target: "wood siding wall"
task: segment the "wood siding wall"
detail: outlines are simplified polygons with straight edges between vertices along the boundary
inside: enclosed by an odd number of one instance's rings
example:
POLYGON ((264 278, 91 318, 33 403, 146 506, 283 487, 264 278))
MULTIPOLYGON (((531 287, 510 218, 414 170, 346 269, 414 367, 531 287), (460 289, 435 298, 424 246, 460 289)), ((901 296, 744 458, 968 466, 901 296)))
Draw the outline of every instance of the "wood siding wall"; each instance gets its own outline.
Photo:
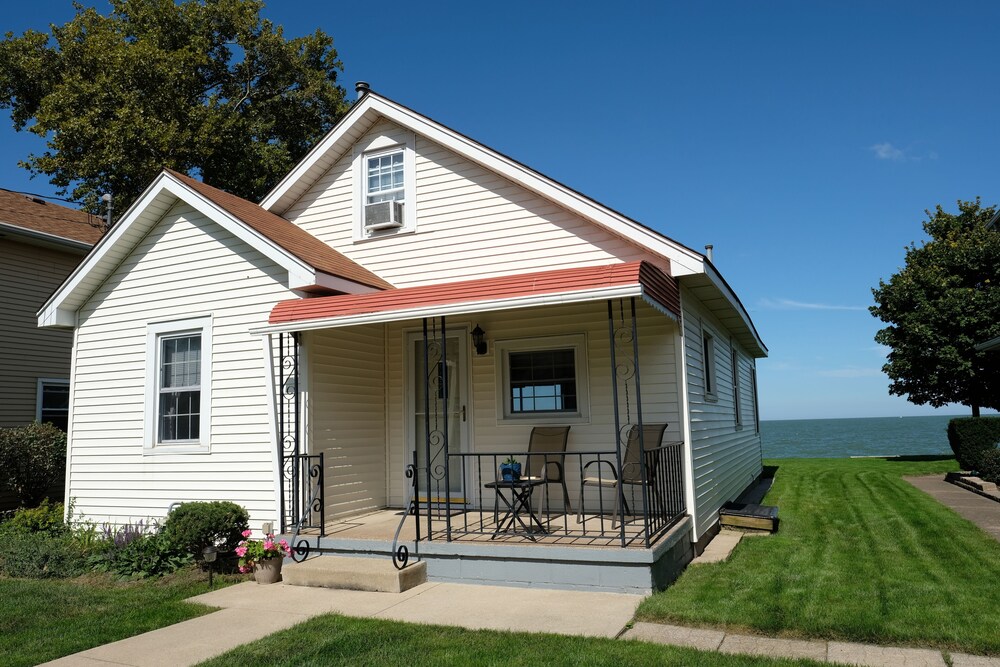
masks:
MULTIPOLYGON (((551 269, 645 259, 664 267, 668 262, 568 212, 554 204, 418 135, 415 145, 417 232, 355 242, 353 236, 354 217, 352 155, 343 156, 310 190, 283 215, 396 286, 402 287, 478 277, 488 277, 551 269)), ((396 135, 400 129, 383 120, 366 135, 396 135)))
POLYGON ((37 382, 39 378, 69 379, 73 331, 37 328, 36 312, 82 259, 83 253, 66 252, 0 238, 0 427, 27 425, 36 419, 36 404, 37 382))
POLYGON ((698 538, 717 520, 718 511, 725 502, 735 499, 762 471, 760 438, 754 427, 754 408, 750 370, 755 362, 730 336, 728 332, 688 290, 682 289, 682 302, 685 330, 689 400, 691 416, 691 445, 695 498, 694 519, 698 538), (714 337, 716 393, 714 399, 705 393, 705 364, 702 333, 704 328, 714 337), (741 395, 740 408, 743 424, 737 428, 734 409, 732 370, 732 348, 737 347, 741 395))
POLYGON ((383 508, 386 504, 386 424, 385 415, 384 328, 381 324, 358 327, 310 332, 306 333, 309 393, 308 401, 309 449, 311 454, 324 452, 326 519, 333 520, 383 508))
POLYGON ((262 521, 277 521, 274 473, 275 446, 272 439, 264 358, 260 337, 249 335, 249 328, 262 325, 275 301, 292 296, 283 283, 284 271, 190 207, 177 205, 159 222, 80 311, 72 397, 71 454, 67 494, 75 500, 78 514, 97 521, 122 522, 146 517, 163 518, 172 502, 231 500, 249 509, 252 527, 259 529, 262 521), (154 455, 143 452, 143 427, 146 359, 147 323, 211 315, 213 323, 210 453, 170 454, 165 446, 154 455))
MULTIPOLYGON (((448 321, 449 329, 463 327, 469 330, 478 324, 488 333, 489 353, 480 357, 470 350, 470 398, 471 440, 468 451, 478 452, 526 451, 532 424, 503 422, 497 387, 496 341, 576 334, 585 334, 587 343, 590 413, 589 423, 572 423, 567 451, 606 451, 614 448, 614 426, 606 302, 538 308, 481 315, 473 319, 453 318, 448 321)), ((664 421, 670 423, 664 441, 682 441, 679 396, 680 383, 675 361, 675 344, 678 340, 678 327, 673 321, 643 304, 638 304, 638 321, 644 420, 648 423, 664 421)), ((387 325, 387 345, 389 444, 389 504, 401 505, 405 491, 403 469, 414 444, 405 439, 406 406, 403 383, 406 332, 418 330, 419 322, 387 325)), ((567 480, 573 504, 579 489, 577 462, 573 460, 567 466, 567 480)), ((466 490, 472 498, 477 497, 478 488, 466 490)), ((478 485, 480 480, 472 479, 469 485, 478 485)), ((563 424, 557 418, 549 424, 563 424)), ((632 410, 635 415, 634 392, 632 410)))

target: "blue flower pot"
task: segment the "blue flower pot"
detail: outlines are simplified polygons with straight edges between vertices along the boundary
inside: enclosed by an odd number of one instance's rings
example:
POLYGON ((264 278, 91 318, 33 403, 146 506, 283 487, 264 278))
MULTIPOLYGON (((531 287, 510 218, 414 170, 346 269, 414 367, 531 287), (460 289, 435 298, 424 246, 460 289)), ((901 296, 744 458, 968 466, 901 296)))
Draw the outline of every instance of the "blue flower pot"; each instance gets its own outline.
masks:
POLYGON ((521 476, 521 463, 517 462, 513 463, 502 463, 499 468, 502 480, 507 482, 518 481, 521 476))

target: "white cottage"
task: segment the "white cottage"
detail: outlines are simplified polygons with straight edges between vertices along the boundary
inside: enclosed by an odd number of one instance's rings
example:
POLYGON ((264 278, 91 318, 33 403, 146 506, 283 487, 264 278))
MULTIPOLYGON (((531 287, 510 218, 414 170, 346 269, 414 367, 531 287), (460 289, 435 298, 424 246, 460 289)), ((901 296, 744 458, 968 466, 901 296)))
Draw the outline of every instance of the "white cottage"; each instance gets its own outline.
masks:
POLYGON ((351 111, 258 206, 170 170, 161 173, 38 314, 40 326, 74 329, 67 496, 84 516, 104 522, 163 516, 173 503, 196 500, 233 500, 249 509, 253 526, 293 535, 303 554, 337 552, 424 560, 430 578, 641 591, 662 586, 717 529, 719 507, 737 496, 761 474, 755 365, 766 349, 739 299, 706 257, 442 125, 364 87, 351 111), (509 457, 526 468, 518 481, 504 481, 499 466, 509 457))

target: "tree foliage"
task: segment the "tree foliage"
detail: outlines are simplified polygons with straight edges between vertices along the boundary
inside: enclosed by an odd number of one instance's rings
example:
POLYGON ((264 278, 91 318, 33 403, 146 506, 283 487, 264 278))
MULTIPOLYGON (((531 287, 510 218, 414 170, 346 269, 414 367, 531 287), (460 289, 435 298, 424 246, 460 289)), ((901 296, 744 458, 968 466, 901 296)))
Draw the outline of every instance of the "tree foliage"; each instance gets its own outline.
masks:
POLYGON ((974 201, 958 201, 958 214, 947 213, 939 205, 922 225, 929 241, 907 247, 904 267, 887 282, 881 280, 873 292, 876 305, 869 308, 872 314, 889 325, 876 334, 875 341, 891 348, 883 371, 890 377, 889 393, 906 397, 912 403, 940 407, 950 403, 959 403, 971 407, 976 416, 980 407, 1000 408, 1000 353, 976 351, 975 345, 1000 336, 1000 232, 987 227, 996 208, 982 206, 978 198, 974 201))
POLYGON ((45 139, 48 149, 21 162, 31 173, 46 175, 62 192, 93 204, 102 192, 113 192, 119 212, 132 202, 163 167, 198 173, 205 182, 252 200, 260 199, 344 113, 348 106, 336 76, 342 69, 332 38, 319 30, 308 36, 286 40, 282 28, 260 18, 261 0, 112 0, 108 16, 75 3, 76 16, 63 26, 50 25, 51 33, 29 31, 18 37, 8 33, 0 45, 0 108, 9 108, 15 130, 27 130, 45 139))

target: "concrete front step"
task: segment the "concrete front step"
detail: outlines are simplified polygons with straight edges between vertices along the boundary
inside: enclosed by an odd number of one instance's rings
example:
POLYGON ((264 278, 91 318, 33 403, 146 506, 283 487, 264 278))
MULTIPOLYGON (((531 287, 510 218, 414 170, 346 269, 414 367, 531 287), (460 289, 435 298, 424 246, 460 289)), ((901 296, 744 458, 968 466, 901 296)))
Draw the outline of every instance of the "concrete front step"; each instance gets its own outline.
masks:
POLYGON ((400 593, 426 582, 426 563, 422 561, 412 563, 402 570, 397 570, 389 558, 380 558, 328 556, 319 556, 299 563, 286 564, 282 570, 282 579, 285 584, 291 585, 367 591, 400 593))

